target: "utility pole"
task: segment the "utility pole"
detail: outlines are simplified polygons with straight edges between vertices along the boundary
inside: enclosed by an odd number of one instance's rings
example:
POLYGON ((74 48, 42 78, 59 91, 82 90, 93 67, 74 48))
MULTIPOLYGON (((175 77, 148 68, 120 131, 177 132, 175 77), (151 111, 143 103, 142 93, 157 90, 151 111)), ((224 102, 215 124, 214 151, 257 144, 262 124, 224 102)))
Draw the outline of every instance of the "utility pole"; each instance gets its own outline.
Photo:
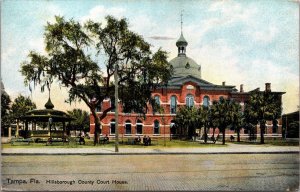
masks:
POLYGON ((118 121, 118 66, 116 63, 115 66, 114 78, 115 84, 115 152, 119 152, 119 138, 118 121))

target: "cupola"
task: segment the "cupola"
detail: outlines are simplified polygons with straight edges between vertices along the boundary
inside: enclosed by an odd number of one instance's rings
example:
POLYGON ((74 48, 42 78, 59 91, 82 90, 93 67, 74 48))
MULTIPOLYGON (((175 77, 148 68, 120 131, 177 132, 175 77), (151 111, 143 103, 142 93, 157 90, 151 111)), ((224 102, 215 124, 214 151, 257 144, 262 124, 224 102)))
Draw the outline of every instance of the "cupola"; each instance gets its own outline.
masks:
POLYGON ((184 37, 182 33, 181 32, 180 38, 177 40, 176 45, 178 48, 178 56, 186 56, 186 47, 188 44, 184 37))

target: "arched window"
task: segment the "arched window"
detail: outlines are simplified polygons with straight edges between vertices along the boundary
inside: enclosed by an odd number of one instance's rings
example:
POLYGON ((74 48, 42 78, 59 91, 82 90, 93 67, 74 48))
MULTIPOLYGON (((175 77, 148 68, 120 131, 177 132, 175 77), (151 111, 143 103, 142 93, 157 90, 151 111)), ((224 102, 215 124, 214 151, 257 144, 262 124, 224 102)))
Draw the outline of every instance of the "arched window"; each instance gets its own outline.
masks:
POLYGON ((137 120, 136 127, 136 134, 142 134, 143 125, 141 120, 137 120))
MULTIPOLYGON (((157 94, 154 98, 155 102, 156 105, 159 106, 160 106, 160 98, 157 94)), ((156 108, 154 106, 153 112, 156 113, 158 112, 156 108)))
POLYGON ((172 120, 170 124, 170 128, 171 134, 176 134, 176 125, 174 120, 172 120))
POLYGON ((210 98, 208 96, 204 96, 203 102, 203 106, 204 106, 208 107, 209 105, 210 98))
POLYGON ((154 122, 154 134, 159 134, 159 126, 160 128, 159 122, 160 121, 156 120, 154 122))
POLYGON ((193 107, 194 105, 194 97, 193 96, 189 94, 189 95, 186 96, 186 106, 189 107, 193 107))
POLYGON ((172 114, 176 114, 177 103, 177 99, 176 96, 171 96, 170 109, 170 113, 172 114))
POLYGON ((115 127, 116 129, 115 125, 115 121, 113 118, 110 123, 110 134, 115 134, 115 127))
POLYGON ((128 119, 125 123, 125 134, 131 134, 131 123, 128 119))
POLYGON ((155 103, 158 105, 160 105, 160 97, 159 96, 155 96, 154 99, 155 99, 155 103))

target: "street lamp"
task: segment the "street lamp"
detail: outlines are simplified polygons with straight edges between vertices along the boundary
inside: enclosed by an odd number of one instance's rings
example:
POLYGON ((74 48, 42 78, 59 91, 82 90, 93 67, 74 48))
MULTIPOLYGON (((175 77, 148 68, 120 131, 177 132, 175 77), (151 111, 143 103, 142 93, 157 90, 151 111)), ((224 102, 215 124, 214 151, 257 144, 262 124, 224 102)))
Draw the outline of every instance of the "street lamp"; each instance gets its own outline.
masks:
MULTIPOLYGON (((166 123, 165 119, 163 118, 164 123, 163 121, 164 125, 164 146, 166 146, 166 142, 165 129, 166 123)), ((167 90, 167 86, 168 84, 166 81, 165 84, 166 94, 167 104, 168 102, 168 97, 167 92, 168 94, 167 90)), ((165 113, 163 115, 163 117, 164 117, 165 113)), ((164 109, 163 111, 164 112, 164 109)))
MULTIPOLYGON (((95 95, 94 95, 90 102, 93 107, 91 108, 94 108, 94 111, 91 112, 94 113, 97 115, 96 110, 96 103, 97 99, 96 99, 95 95)), ((99 140, 98 133, 98 128, 97 130, 95 125, 94 131, 94 145, 95 145, 97 144, 99 140)), ((96 120, 97 122, 96 118, 94 118, 94 122, 96 126, 96 120)), ((75 132, 76 134, 76 131, 75 132)))
POLYGON ((53 121, 52 117, 49 117, 48 121, 49 125, 50 139, 51 137, 51 128, 53 121))
POLYGON ((115 152, 119 152, 119 132, 118 127, 119 129, 118 124, 118 66, 116 63, 115 66, 114 78, 115 84, 115 152))

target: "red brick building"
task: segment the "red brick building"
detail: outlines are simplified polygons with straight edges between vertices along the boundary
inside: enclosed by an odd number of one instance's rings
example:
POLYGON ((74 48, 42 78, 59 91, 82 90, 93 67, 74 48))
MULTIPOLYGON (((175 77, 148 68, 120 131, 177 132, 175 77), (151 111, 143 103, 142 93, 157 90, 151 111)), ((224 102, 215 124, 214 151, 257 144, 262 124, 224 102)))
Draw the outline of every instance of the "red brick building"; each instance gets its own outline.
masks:
MULTIPOLYGON (((201 79, 201 67, 192 59, 186 56, 186 49, 187 43, 182 34, 176 43, 178 50, 178 56, 171 60, 170 63, 174 70, 174 74, 167 84, 153 91, 152 95, 164 110, 164 114, 154 113, 150 109, 146 115, 146 119, 134 113, 124 113, 122 110, 121 105, 119 105, 119 133, 120 137, 133 137, 145 135, 148 135, 152 137, 169 137, 172 135, 176 135, 173 120, 179 107, 184 105, 197 107, 201 105, 211 105, 213 100, 218 100, 222 97, 227 98, 232 98, 239 102, 243 106, 245 101, 248 99, 250 92, 244 92, 243 85, 240 85, 240 89, 238 90, 232 85, 226 85, 224 81, 220 86, 201 79)), ((102 134, 114 137, 115 131, 115 119, 113 110, 101 121, 102 125, 102 134)), ((275 129, 271 122, 268 122, 266 133, 267 137, 271 135, 276 136, 281 136, 281 121, 279 120, 275 129)), ((111 106, 111 101, 108 99, 103 102, 101 111, 103 111, 111 106)), ((94 121, 91 114, 90 127, 90 133, 94 135, 94 121)), ((234 135, 234 130, 227 130, 226 135, 234 135)), ((271 89, 271 84, 266 82, 266 89, 271 89)), ((241 136, 243 137, 244 130, 241 130, 241 136)), ((278 92, 281 96, 284 92, 278 92)), ((98 111, 98 115, 103 112, 98 111)), ((218 134, 218 129, 216 129, 216 134, 218 134)), ((256 133, 260 133, 258 129, 256 133)), ((151 109, 150 104, 149 107, 151 109)))

